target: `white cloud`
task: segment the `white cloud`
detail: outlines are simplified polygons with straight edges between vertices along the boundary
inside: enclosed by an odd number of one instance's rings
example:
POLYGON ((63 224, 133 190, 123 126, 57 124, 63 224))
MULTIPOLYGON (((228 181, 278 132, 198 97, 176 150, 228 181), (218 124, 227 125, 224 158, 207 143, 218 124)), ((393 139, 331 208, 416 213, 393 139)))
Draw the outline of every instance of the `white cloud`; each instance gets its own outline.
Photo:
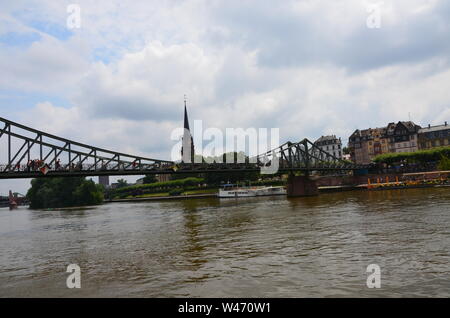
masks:
POLYGON ((204 101, 209 100, 214 96, 214 78, 220 65, 220 60, 212 56, 207 56, 201 48, 192 44, 163 46, 160 42, 152 42, 140 51, 127 54, 119 61, 108 65, 97 63, 92 66, 91 70, 81 83, 79 92, 75 95, 75 100, 82 110, 98 117, 123 118, 138 120, 144 120, 175 119, 179 113, 184 94, 186 94, 191 98, 204 101))
POLYGON ((365 4, 372 1, 288 1, 281 3, 245 1, 241 2, 169 1, 138 1, 126 5, 119 1, 79 1, 82 11, 82 26, 66 39, 35 29, 33 21, 47 21, 50 26, 65 27, 67 2, 42 1, 25 5, 20 2, 0 5, 9 29, 17 27, 17 32, 39 32, 41 39, 21 49, 4 44, 0 56, 0 84, 3 92, 42 93, 68 100, 67 106, 46 98, 26 112, 3 115, 37 128, 90 144, 115 150, 168 159, 173 142, 169 140, 171 131, 182 124, 183 95, 187 93, 190 119, 203 119, 205 127, 269 127, 279 127, 282 141, 317 137, 323 134, 336 134, 346 139, 354 129, 385 125, 389 122, 408 119, 409 115, 419 124, 437 123, 449 120, 450 96, 447 87, 450 79, 448 38, 450 34, 450 5, 444 0, 385 1, 381 30, 369 30, 366 26, 367 14, 365 4))
POLYGON ((27 92, 52 93, 53 94, 70 93, 70 91, 88 69, 89 64, 85 57, 84 52, 77 47, 77 41, 75 40, 64 43, 50 37, 44 37, 41 41, 32 43, 29 47, 25 49, 13 47, 0 51, 0 67, 1 71, 0 82, 0 86, 4 89, 21 90, 27 92))

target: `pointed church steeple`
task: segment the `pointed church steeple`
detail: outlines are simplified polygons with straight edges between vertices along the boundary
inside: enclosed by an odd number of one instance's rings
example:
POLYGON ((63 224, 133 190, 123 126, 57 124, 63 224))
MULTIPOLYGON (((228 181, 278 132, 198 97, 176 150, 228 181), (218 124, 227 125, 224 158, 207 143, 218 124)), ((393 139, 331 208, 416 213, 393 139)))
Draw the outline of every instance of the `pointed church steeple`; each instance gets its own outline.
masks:
POLYGON ((193 140, 192 136, 190 132, 188 116, 187 112, 186 97, 185 95, 184 104, 184 132, 182 142, 182 147, 181 151, 182 161, 184 163, 194 163, 194 156, 195 152, 193 140))
POLYGON ((187 111, 186 101, 186 97, 185 96, 184 103, 184 128, 190 131, 188 118, 187 111))

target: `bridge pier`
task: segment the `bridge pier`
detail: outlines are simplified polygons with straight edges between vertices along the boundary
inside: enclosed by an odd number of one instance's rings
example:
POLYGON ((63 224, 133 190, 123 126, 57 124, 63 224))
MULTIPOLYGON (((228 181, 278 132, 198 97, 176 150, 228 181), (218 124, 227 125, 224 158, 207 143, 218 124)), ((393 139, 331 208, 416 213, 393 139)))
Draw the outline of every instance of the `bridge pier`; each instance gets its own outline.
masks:
POLYGON ((318 188, 315 180, 310 179, 308 175, 304 176, 299 176, 289 175, 287 185, 287 196, 290 197, 314 196, 319 194, 318 188))

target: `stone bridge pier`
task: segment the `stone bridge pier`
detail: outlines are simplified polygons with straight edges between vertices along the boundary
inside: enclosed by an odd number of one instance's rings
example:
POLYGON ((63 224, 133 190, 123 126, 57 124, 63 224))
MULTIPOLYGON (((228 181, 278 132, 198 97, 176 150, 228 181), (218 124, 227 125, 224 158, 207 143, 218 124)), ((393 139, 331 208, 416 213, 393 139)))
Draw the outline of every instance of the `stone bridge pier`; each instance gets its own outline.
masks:
POLYGON ((308 175, 304 176, 299 176, 289 175, 287 185, 287 197, 291 197, 314 196, 319 194, 318 185, 317 187, 316 181, 311 179, 308 175))

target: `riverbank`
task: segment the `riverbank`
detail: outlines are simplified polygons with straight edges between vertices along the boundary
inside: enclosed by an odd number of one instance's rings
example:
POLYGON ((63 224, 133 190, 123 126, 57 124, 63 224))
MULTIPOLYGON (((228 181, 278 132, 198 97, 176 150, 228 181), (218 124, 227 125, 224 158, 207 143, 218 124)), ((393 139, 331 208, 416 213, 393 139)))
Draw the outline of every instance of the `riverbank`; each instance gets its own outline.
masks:
MULTIPOLYGON (((142 197, 138 197, 121 199, 105 200, 104 203, 109 203, 132 202, 156 201, 167 200, 182 200, 191 199, 212 198, 217 197, 218 189, 215 189, 215 191, 208 191, 211 193, 200 193, 202 194, 194 193, 189 193, 182 195, 175 196, 171 196, 165 193, 161 193, 161 195, 155 194, 151 196, 142 197)), ((366 189, 363 185, 352 186, 346 185, 341 186, 325 186, 319 187, 319 192, 327 193, 332 192, 340 192, 366 189)))
MULTIPOLYGON (((372 185, 368 184, 362 184, 358 185, 351 185, 329 186, 324 186, 318 187, 320 193, 330 193, 354 191, 359 191, 363 190, 368 191, 396 190, 400 190, 424 188, 435 188, 450 187, 450 185, 446 184, 422 184, 418 185, 414 184, 409 185, 379 184, 376 188, 372 185)), ((105 200, 104 203, 137 202, 153 201, 176 200, 198 199, 207 198, 213 198, 217 197, 217 192, 212 193, 194 194, 187 194, 175 196, 165 195, 156 195, 145 197, 138 197, 121 199, 105 200)))
POLYGON ((157 196, 136 198, 116 199, 110 200, 106 200, 102 203, 110 203, 131 202, 156 201, 163 200, 180 200, 193 199, 206 198, 217 197, 217 194, 213 193, 211 194, 192 194, 188 195, 168 196, 170 195, 164 196, 157 196))
MULTIPOLYGON (((450 171, 433 171, 429 172, 411 173, 391 175, 380 174, 374 175, 352 176, 326 176, 315 179, 319 193, 325 193, 342 192, 360 190, 375 191, 384 190, 399 190, 419 188, 447 187, 450 171)), ((168 191, 156 193, 143 194, 136 196, 129 196, 125 198, 119 198, 106 201, 104 203, 121 202, 135 202, 148 201, 171 200, 179 200, 216 197, 220 188, 209 188, 207 189, 193 189, 186 191, 181 195, 170 195, 168 191)))

